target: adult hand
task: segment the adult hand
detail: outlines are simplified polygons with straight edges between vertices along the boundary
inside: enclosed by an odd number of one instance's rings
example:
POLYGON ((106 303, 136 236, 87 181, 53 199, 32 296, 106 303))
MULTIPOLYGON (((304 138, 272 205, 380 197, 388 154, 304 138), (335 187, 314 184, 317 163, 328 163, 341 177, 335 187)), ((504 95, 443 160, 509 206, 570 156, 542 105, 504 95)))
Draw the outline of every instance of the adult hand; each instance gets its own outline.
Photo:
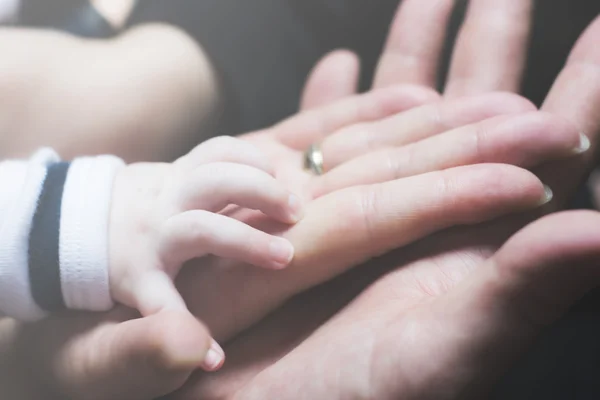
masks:
MULTIPOLYGON (((391 201, 415 187, 435 187, 436 182, 446 182, 447 175, 436 173, 394 182, 380 186, 381 192, 394 198, 381 197, 373 204, 383 206, 382 210, 390 210, 390 219, 379 218, 374 220, 377 230, 373 231, 364 225, 356 233, 332 247, 313 248, 314 240, 332 233, 347 231, 345 221, 331 214, 332 205, 336 198, 345 201, 349 215, 355 215, 354 220, 363 223, 376 216, 370 208, 362 208, 371 197, 365 189, 353 189, 347 192, 338 192, 337 197, 323 196, 312 208, 313 223, 306 222, 287 234, 292 238, 296 235, 296 242, 304 242, 303 259, 288 274, 279 276, 256 275, 245 281, 243 275, 228 275, 226 268, 218 281, 211 281, 213 289, 220 287, 229 287, 231 293, 240 294, 240 288, 251 298, 267 290, 273 290, 272 294, 259 298, 256 304, 244 304, 254 315, 246 316, 240 310, 231 313, 224 302, 222 316, 207 313, 202 315, 221 338, 231 336, 271 310, 294 293, 334 274, 374 255, 403 244, 438 229, 458 223, 472 223, 482 219, 489 219, 499 214, 531 207, 538 203, 543 194, 542 184, 525 171, 511 167, 490 166, 486 167, 470 167, 450 172, 451 182, 456 184, 448 186, 447 197, 436 202, 434 192, 424 193, 419 196, 434 199, 420 210, 420 215, 429 220, 429 224, 419 230, 416 224, 403 225, 407 211, 418 199, 417 194, 406 202, 398 205, 391 201), (517 189, 503 193, 503 185, 497 185, 498 192, 485 194, 482 190, 491 186, 503 176, 507 185, 514 181, 517 189), (348 245, 360 244, 347 259, 331 263, 342 251, 346 251, 348 245), (319 217, 324 214, 336 223, 331 231, 324 230, 319 217), (389 239, 375 246, 378 240, 367 241, 371 232, 389 239), (449 217, 440 219, 440 203, 449 208, 449 217), (461 208, 470 203, 474 208, 469 215, 461 208), (305 265, 311 268, 310 273, 304 274, 299 270, 305 265), (331 271, 319 271, 320 267, 331 267, 331 271), (236 323, 235 318, 240 316, 245 317, 236 323), (479 174, 479 179, 473 180, 473 176, 479 174), (362 219, 363 214, 372 218, 362 219)), ((56 389, 55 393, 73 393, 75 388, 83 388, 82 383, 99 388, 95 393, 100 397, 105 394, 105 390, 121 389, 122 396, 127 396, 136 384, 120 387, 114 385, 114 378, 105 373, 108 365, 129 362, 127 365, 134 369, 135 361, 140 362, 139 358, 129 358, 127 353, 109 349, 104 353, 105 358, 99 359, 97 353, 86 353, 86 358, 69 346, 59 347, 49 344, 44 349, 42 360, 51 360, 59 359, 76 364, 81 360, 96 367, 72 374, 58 374, 48 367, 48 362, 37 363, 32 359, 30 365, 39 365, 38 374, 47 377, 56 389)), ((96 334, 101 327, 92 327, 77 335, 80 348, 91 349, 104 348, 108 335, 96 334)), ((567 144, 562 150, 566 152, 577 146, 579 139, 577 131, 561 123, 559 128, 565 132, 555 135, 564 138, 558 143, 567 144)), ((58 336, 69 342, 76 332, 74 321, 64 325, 58 336)), ((270 144, 266 137, 282 131, 280 126, 261 135, 253 135, 251 140, 264 141, 266 149, 270 144)), ((360 120, 361 113, 350 112, 340 115, 351 122, 354 115, 360 120)), ((289 163, 292 175, 299 176, 299 163, 289 163)), ((38 339, 46 333, 44 326, 35 326, 38 339)), ((375 104, 382 104, 363 96, 365 108, 375 104)), ((202 311, 203 304, 194 304, 192 297, 190 305, 202 311)), ((207 270, 218 269, 218 262, 207 266, 207 270)), ((337 109, 332 106, 325 115, 336 114, 337 109)), ((311 126, 307 125, 304 131, 310 133, 314 132, 311 126)), ((149 377, 163 383, 158 374, 149 377)), ((294 152, 300 162, 300 148, 294 152)), ((339 121, 340 113, 333 119, 339 121)), ((66 321, 58 319, 57 324, 66 321)), ((156 396, 163 391, 155 391, 156 396)), ((357 103, 345 103, 351 106, 357 103)), ((286 167, 282 167, 284 176, 286 167)), ((212 298, 218 300, 224 300, 218 297, 212 298)), ((158 348, 165 348, 162 343, 158 348)), ((316 133, 324 134, 325 130, 316 133)), ((188 290, 194 289, 189 285, 188 290)))
MULTIPOLYGON (((440 22, 448 19, 452 4, 435 0, 427 13, 422 12, 422 3, 404 2, 391 31, 390 44, 383 56, 375 82, 382 87, 366 94, 352 96, 332 103, 332 97, 349 94, 355 86, 356 59, 346 53, 335 53, 319 66, 310 80, 304 100, 307 111, 272 128, 245 136, 268 153, 275 162, 278 178, 309 200, 321 196, 309 204, 305 220, 284 234, 297 245, 293 267, 276 275, 252 272, 221 259, 210 259, 200 268, 189 268, 180 275, 179 285, 192 311, 206 323, 220 340, 227 339, 251 325, 295 294, 324 281, 372 257, 409 243, 443 228, 489 219, 490 213, 480 220, 475 212, 501 192, 497 171, 477 182, 470 174, 481 166, 455 170, 457 166, 488 162, 500 162, 529 167, 549 159, 576 153, 584 141, 573 124, 547 113, 532 112, 532 104, 515 95, 506 93, 490 93, 440 101, 438 97, 431 97, 435 76, 414 81, 422 86, 408 85, 384 79, 391 63, 400 76, 411 76, 426 68, 434 70, 446 29, 440 22), (322 140, 326 160, 341 156, 349 159, 322 177, 316 177, 302 169, 302 151, 312 142, 322 140), (398 60, 415 60, 401 53, 406 43, 400 39, 412 31, 413 39, 423 43, 408 50, 420 49, 423 58, 414 72, 412 61, 404 67, 398 60), (319 85, 337 69, 348 68, 352 72, 339 82, 332 80, 328 98, 319 85), (445 174, 444 169, 463 177, 449 184, 436 180, 445 174), (378 155, 354 158, 361 150, 354 143, 365 144, 378 155), (470 191, 468 196, 445 193, 435 187, 470 191), (416 93, 422 93, 426 102, 436 102, 400 112, 418 103, 416 93), (384 184, 339 190, 352 185, 379 183, 384 184), (467 218, 449 221, 448 217, 460 215, 467 218), (401 29, 407 22, 411 27, 410 32, 401 29), (217 313, 211 304, 222 304, 217 313)), ((488 46, 486 41, 524 51, 530 8, 521 1, 515 16, 515 1, 504 1, 495 16, 521 27, 522 35, 484 35, 477 35, 478 31, 488 29, 488 25, 478 25, 477 30, 460 38, 454 63, 460 64, 477 52, 476 47, 464 52, 465 41, 474 34, 482 39, 478 47, 488 46)), ((481 83, 481 91, 493 90, 488 81, 500 82, 498 89, 518 87, 514 64, 504 62, 505 68, 494 68, 491 79, 487 68, 474 69, 472 80, 481 83)), ((496 7, 498 3, 474 2, 466 26, 496 7)), ((268 230, 279 230, 254 214, 240 213, 238 217, 268 230)))
MULTIPOLYGON (((209 376, 198 374, 175 398, 310 398, 463 398, 471 395, 476 398, 506 367, 535 336, 589 289, 599 283, 598 272, 593 268, 598 255, 598 214, 584 212, 552 216, 529 227, 515 236, 497 253, 498 247, 529 218, 514 218, 483 226, 453 230, 434 236, 356 271, 341 279, 296 299, 261 324, 231 343, 228 348, 232 356, 221 374, 209 376), (386 271, 391 271, 365 291, 346 308, 323 326, 320 325, 372 281, 386 271)), ((600 127, 600 55, 595 44, 600 36, 600 19, 596 19, 580 40, 544 105, 544 110, 572 121, 596 143, 600 127)), ((573 162, 554 164, 541 172, 543 181, 551 181, 560 201, 567 198, 584 175, 589 156, 573 162)), ((488 9, 499 2, 478 2, 488 9)))
MULTIPOLYGON (((310 203, 304 220, 285 233, 296 245, 296 261, 287 271, 276 274, 255 273, 257 269, 238 265, 226 269, 224 260, 212 259, 204 260, 202 265, 192 266, 182 273, 178 280, 191 310, 208 323, 215 336, 220 340, 235 335, 280 305, 292 295, 323 281, 375 255, 418 239, 432 232, 458 224, 471 224, 505 214, 535 208, 548 199, 542 183, 529 172, 514 166, 489 164, 461 167, 333 193, 310 203), (401 202, 394 201, 406 193, 413 193, 401 202), (330 237, 342 239, 326 243, 321 239, 330 237)), ((122 318, 66 315, 22 328, 11 344, 10 359, 22 361, 22 368, 7 368, 6 378, 27 376, 31 383, 24 387, 35 392, 29 397, 62 398, 149 398, 167 393, 179 387, 189 374, 191 365, 198 365, 198 359, 189 360, 186 356, 204 348, 191 340, 204 333, 202 327, 180 316, 158 316, 150 319, 126 320, 133 315, 127 313, 122 318), (114 366, 122 366, 136 374, 123 373, 114 366), (142 381, 151 381, 152 385, 140 387, 142 381), (186 337, 178 337, 178 331, 186 331, 186 337)), ((555 132, 562 138, 549 154, 561 149, 566 155, 578 141, 578 132, 563 126, 555 132)))
MULTIPOLYGON (((432 247, 432 239, 383 261, 398 267, 364 291, 340 312, 330 318, 337 308, 348 302, 368 278, 387 269, 385 265, 370 264, 377 272, 362 270, 332 284, 321 287, 297 298, 228 346, 230 357, 224 371, 212 376, 197 374, 173 399, 219 398, 260 399, 264 398, 299 399, 329 398, 340 399, 477 399, 487 397, 492 386, 536 337, 588 291, 600 283, 600 274, 597 267, 600 256, 600 213, 583 211, 553 215, 534 223, 515 235, 491 257, 482 262, 477 255, 486 247, 473 245, 467 240, 460 246, 456 245, 457 238, 442 234, 434 239, 454 241, 453 245, 432 247)), ((466 237, 482 232, 470 231, 466 237)))

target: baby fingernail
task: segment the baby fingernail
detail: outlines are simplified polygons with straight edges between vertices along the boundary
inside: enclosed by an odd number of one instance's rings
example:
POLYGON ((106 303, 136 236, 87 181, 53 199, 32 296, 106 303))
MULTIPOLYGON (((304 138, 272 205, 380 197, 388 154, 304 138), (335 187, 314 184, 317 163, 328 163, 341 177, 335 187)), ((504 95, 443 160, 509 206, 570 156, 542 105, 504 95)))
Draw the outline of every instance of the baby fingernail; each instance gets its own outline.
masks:
POLYGON ((591 143, 589 138, 583 133, 580 133, 579 138, 579 142, 578 146, 572 151, 576 154, 580 154, 585 152, 591 147, 591 143))
POLYGON ((272 260, 275 261, 277 268, 283 268, 289 264, 293 257, 294 253, 294 249, 291 243, 285 239, 280 238, 276 238, 271 241, 269 250, 272 260))
POLYGON ((539 205, 544 205, 552 201, 553 197, 554 197, 552 189, 549 186, 545 185, 544 186, 544 194, 541 199, 539 205))
POLYGON ((217 343, 213 341, 211 347, 208 351, 202 363, 203 369, 210 371, 214 371, 218 369, 222 365, 224 361, 224 352, 217 343))

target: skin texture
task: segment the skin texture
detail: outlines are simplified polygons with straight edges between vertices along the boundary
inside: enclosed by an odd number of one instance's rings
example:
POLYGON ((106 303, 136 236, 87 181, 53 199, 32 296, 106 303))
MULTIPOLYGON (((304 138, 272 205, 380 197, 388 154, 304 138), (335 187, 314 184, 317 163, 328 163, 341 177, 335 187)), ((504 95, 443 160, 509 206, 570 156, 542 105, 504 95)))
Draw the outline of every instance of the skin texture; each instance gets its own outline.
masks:
MULTIPOLYGON (((262 228, 280 232, 295 245, 297 251, 295 260, 291 267, 276 274, 257 273, 246 266, 229 262, 230 268, 225 268, 220 259, 208 258, 186 269, 179 277, 179 286, 191 310, 210 325, 211 332, 220 340, 233 336, 285 302, 290 296, 333 276, 372 256, 425 236, 430 233, 458 223, 471 224, 507 213, 534 208, 548 199, 541 182, 526 170, 507 165, 483 164, 438 171, 367 187, 351 188, 326 195, 308 204, 303 221, 287 230, 256 214, 238 214, 237 218, 257 226, 268 222, 272 226, 262 228), (341 242, 315 246, 315 238, 331 235, 346 239, 341 242), (412 223, 403 223, 407 215, 416 211, 421 216, 412 223), (349 246, 355 246, 355 251, 342 259, 337 256, 349 246), (413 196, 400 203, 392 200, 407 192, 413 192, 413 196), (371 224, 361 225, 379 214, 373 210, 378 210, 391 217, 373 219, 371 224), (358 227, 354 235, 345 236, 334 232, 348 232, 347 226, 358 227), (345 217, 354 216, 343 225, 333 210, 345 217), (221 303, 218 308, 208 307, 214 301, 221 303), (440 218, 443 212, 448 210, 448 217, 440 218), (384 197, 372 197, 377 191, 384 197)), ((168 315, 161 313, 149 318, 126 321, 132 314, 115 311, 106 316, 86 317, 89 324, 81 328, 81 318, 73 315, 54 318, 40 324, 20 327, 11 351, 25 370, 36 364, 36 376, 49 386, 43 388, 59 398, 67 395, 79 398, 109 398, 117 396, 132 398, 148 398, 169 392, 179 387, 191 372, 189 354, 184 352, 173 354, 171 340, 183 347, 200 333, 186 314, 168 315), (142 351, 144 344, 149 354, 143 357, 123 351, 142 331, 141 325, 159 324, 160 318, 173 318, 157 332, 148 327, 150 346, 143 341, 134 350, 142 351), (154 358, 153 353, 158 351, 160 361, 169 355, 167 364, 154 363, 150 371, 138 364, 154 358), (37 341, 37 335, 52 331, 56 341, 37 341), (128 370, 127 374, 111 374, 110 366, 119 364, 128 370), (187 324, 186 328, 166 330, 166 325, 187 324), (138 381, 152 380, 153 384, 140 388, 138 381), (101 360, 97 348, 106 349, 101 360), (31 350, 40 345, 44 351, 31 350), (31 357, 40 358, 37 363, 31 357)))
POLYGON ((0 135, 0 156, 25 157, 41 146, 48 146, 56 149, 65 159, 84 154, 116 154, 128 161, 170 161, 182 155, 204 137, 212 136, 212 127, 220 99, 214 72, 202 49, 186 34, 171 26, 152 24, 131 29, 114 39, 108 40, 83 39, 55 31, 8 28, 0 29, 0 50, 5 54, 11 54, 0 62, 0 104, 3 110, 0 120, 0 130, 11 133, 0 135))
MULTIPOLYGON (((146 317, 174 311, 188 313, 187 306, 174 285, 173 280, 185 262, 208 254, 240 261, 273 270, 278 270, 288 266, 294 254, 293 246, 286 239, 270 235, 219 213, 226 207, 233 204, 262 212, 275 220, 285 224, 295 224, 302 216, 302 205, 298 197, 288 192, 273 176, 273 169, 258 150, 247 142, 229 137, 218 137, 200 144, 189 153, 172 163, 133 163, 120 170, 115 178, 109 227, 109 269, 110 295, 115 302, 134 308, 146 317)), ((224 352, 214 340, 198 367, 208 371, 218 370, 224 360, 224 352)))
MULTIPOLYGON (((540 181, 526 171, 510 166, 482 165, 466 167, 337 191, 324 195, 307 206, 305 222, 284 233, 301 253, 286 275, 253 275, 247 268, 241 282, 237 269, 217 269, 222 260, 205 260, 204 268, 187 268, 179 283, 189 305, 208 325, 217 338, 231 338, 228 349, 232 356, 221 373, 213 375, 196 374, 173 398, 341 398, 463 398, 480 393, 535 335, 587 289, 595 275, 591 272, 597 249, 597 214, 555 216, 529 227, 496 252, 505 240, 535 215, 502 220, 498 223, 449 230, 408 245, 407 241, 422 238, 437 230, 457 224, 473 224, 510 212, 536 207, 545 193, 540 181), (400 246, 405 247, 309 293, 282 304, 293 295, 351 267, 400 246), (214 293, 195 287, 200 296, 193 298, 191 282, 202 284, 201 275, 212 270, 225 271, 212 282, 214 293), (248 301, 207 311, 207 300, 226 293, 248 301), (416 201, 424 206, 419 219, 425 222, 425 230, 406 223, 404 209, 412 210, 416 201), (330 204, 341 202, 344 213, 336 215, 330 204), (515 190, 502 191, 502 183, 518 183, 515 190), (329 244, 315 247, 315 238, 327 238, 329 244), (493 371, 485 368, 490 358, 495 359, 493 371), (362 223, 348 230, 348 220, 362 223), (278 310, 259 324, 255 323, 273 310, 278 310), (548 260, 556 260, 556 267, 548 269, 548 260), (439 187, 445 195, 438 204, 439 187), (301 392, 288 383, 297 382, 301 392), (336 314, 352 298, 352 303, 336 314)), ((36 367, 27 377, 58 398, 65 393, 84 398, 151 398, 179 387, 190 374, 170 344, 184 345, 199 332, 185 316, 169 316, 157 331, 151 330, 153 319, 127 320, 131 315, 117 309, 111 315, 94 317, 63 316, 32 327, 17 327, 18 341, 11 341, 7 328, 7 358, 18 359, 10 374, 20 378, 21 366, 36 367), (179 323, 189 324, 176 335, 166 328, 179 323), (127 368, 127 375, 109 372, 112 364, 127 368), (142 342, 137 326, 146 327, 142 342), (153 383, 146 386, 135 385, 142 380, 153 383), (76 330, 84 320, 91 325, 76 330), (157 356, 160 362, 147 364, 157 356), (98 348, 106 349, 99 357, 98 348)), ((321 101, 318 94, 303 97, 316 103, 311 110, 281 125, 246 137, 272 155, 279 180, 301 184, 307 199, 314 197, 309 176, 297 169, 303 146, 353 123, 367 123, 407 109, 405 89, 396 86, 346 100, 345 112, 337 112, 332 96, 321 101), (323 106, 329 111, 320 115, 317 106, 323 106), (386 96, 401 92, 394 102, 386 96)), ((548 100, 547 110, 557 118, 566 118, 575 128, 567 129, 569 148, 579 143, 579 130, 584 130, 594 145, 598 131, 598 67, 580 67, 599 64, 595 42, 599 29, 597 24, 586 33, 548 100)), ((387 58, 411 61, 394 66, 392 76, 407 79, 401 68, 433 64, 438 43, 432 44, 434 50, 416 56, 387 58)), ((443 37, 444 24, 422 25, 412 28, 424 38, 443 37), (427 35, 416 29, 422 26, 434 30, 427 35)), ((569 195, 575 174, 568 180, 559 181, 552 187, 560 199, 569 195)), ((399 15, 407 21, 417 18, 406 13, 424 1, 407 0, 399 15)), ((431 1, 434 20, 445 21, 443 2, 431 1)), ((557 164, 543 180, 548 183, 565 164, 557 164)), ((23 389, 14 377, 13 394, 23 389)), ((241 220, 249 221, 254 216, 238 214, 241 220)), ((403 52, 392 45, 385 52, 403 52)), ((493 72, 504 76, 502 67, 493 72)))
MULTIPOLYGON (((237 354, 218 375, 196 375, 174 398, 266 398, 275 395, 279 398, 436 398, 480 398, 532 340, 590 288, 599 284, 595 268, 598 253, 597 232, 598 215, 589 211, 548 217, 517 234, 498 252, 499 246, 517 229, 536 215, 509 219, 498 223, 453 230, 432 237, 369 264, 356 272, 293 300, 262 323, 229 344, 230 351, 237 354), (288 382, 299 382, 300 391, 288 382), (493 358, 494 369, 488 368, 493 358)), ((599 130, 600 78, 598 71, 600 57, 594 43, 600 35, 600 26, 598 18, 582 36, 544 105, 545 111, 569 120, 590 136, 593 146, 599 130)), ((589 151, 585 157, 544 167, 541 171, 544 182, 551 182, 558 199, 550 209, 560 208, 584 173, 593 155, 589 151)), ((511 60, 503 59, 506 69, 478 69, 471 82, 506 82, 505 76, 514 76, 511 60)), ((414 62, 396 67, 398 80, 410 75, 414 62)), ((519 39, 511 36, 505 46, 524 49, 519 39)), ((437 61, 424 55, 418 65, 428 65, 437 61)), ((477 53, 477 48, 471 48, 460 56, 468 58, 477 53)), ((511 23, 522 25, 524 20, 512 19, 511 23)), ((466 95, 473 87, 462 89, 466 95)), ((400 13, 410 10, 408 4, 400 13)), ((327 72, 321 69, 315 75, 327 72)))
POLYGON ((200 144, 188 154, 171 163, 133 163, 119 171, 114 184, 109 229, 109 279, 112 298, 118 302, 136 309, 144 316, 153 315, 165 310, 187 311, 185 303, 174 286, 173 280, 185 262, 211 254, 248 263, 271 270, 286 268, 294 256, 294 248, 286 239, 270 235, 220 213, 226 206, 235 205, 258 211, 283 224, 294 224, 301 219, 303 211, 299 198, 288 191, 273 176, 273 169, 256 148, 244 141, 229 137, 218 137, 200 144))

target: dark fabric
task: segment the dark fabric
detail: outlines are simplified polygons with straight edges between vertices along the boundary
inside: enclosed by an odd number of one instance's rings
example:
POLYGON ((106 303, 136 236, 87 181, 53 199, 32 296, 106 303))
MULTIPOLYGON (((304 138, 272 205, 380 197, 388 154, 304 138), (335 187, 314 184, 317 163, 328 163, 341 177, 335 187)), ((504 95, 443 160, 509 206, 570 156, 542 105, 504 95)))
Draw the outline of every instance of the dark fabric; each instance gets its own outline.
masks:
POLYGON ((108 38, 113 36, 117 33, 100 13, 99 14, 88 0, 22 0, 19 16, 19 25, 27 27, 58 29, 83 37, 96 38, 108 38))
POLYGON ((65 21, 64 28, 66 31, 79 36, 93 38, 109 38, 113 36, 117 33, 101 14, 89 3, 74 10, 73 17, 65 21))
POLYGON ((529 49, 528 61, 523 86, 523 94, 537 105, 541 105, 556 77, 564 66, 567 56, 578 38, 584 30, 600 13, 600 0, 551 0, 549 1, 536 1, 531 42, 529 49))
POLYGON ((62 197, 67 174, 70 163, 62 162, 50 165, 42 188, 35 213, 33 217, 29 241, 28 256, 29 276, 33 298, 40 308, 49 312, 55 312, 65 309, 65 305, 61 288, 59 260, 59 238, 62 197))
MULTIPOLYGON (((398 0, 380 0, 374 8, 372 2, 353 0, 257 0, 250 1, 228 0, 146 0, 138 5, 129 22, 129 26, 149 22, 161 21, 181 27, 197 40, 208 54, 219 73, 226 93, 224 122, 219 133, 234 134, 259 129, 274 123, 296 112, 303 85, 308 73, 321 56, 332 49, 343 47, 353 49, 366 59, 373 60, 379 51, 394 10, 398 4, 398 0)), ((364 80, 368 82, 369 76, 365 75, 364 80)))
POLYGON ((596 208, 593 199, 592 194, 588 185, 583 183, 579 188, 570 205, 569 204, 569 208, 575 210, 580 209, 595 210, 596 208))

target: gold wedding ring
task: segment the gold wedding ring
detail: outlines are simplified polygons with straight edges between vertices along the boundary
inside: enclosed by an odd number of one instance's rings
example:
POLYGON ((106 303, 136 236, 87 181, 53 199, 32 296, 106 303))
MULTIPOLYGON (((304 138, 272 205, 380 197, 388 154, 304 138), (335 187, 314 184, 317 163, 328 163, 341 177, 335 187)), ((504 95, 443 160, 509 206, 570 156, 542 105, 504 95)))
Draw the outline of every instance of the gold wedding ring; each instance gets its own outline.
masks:
POLYGON ((314 174, 319 175, 323 175, 323 154, 319 144, 313 144, 304 152, 304 167, 311 170, 314 174))

